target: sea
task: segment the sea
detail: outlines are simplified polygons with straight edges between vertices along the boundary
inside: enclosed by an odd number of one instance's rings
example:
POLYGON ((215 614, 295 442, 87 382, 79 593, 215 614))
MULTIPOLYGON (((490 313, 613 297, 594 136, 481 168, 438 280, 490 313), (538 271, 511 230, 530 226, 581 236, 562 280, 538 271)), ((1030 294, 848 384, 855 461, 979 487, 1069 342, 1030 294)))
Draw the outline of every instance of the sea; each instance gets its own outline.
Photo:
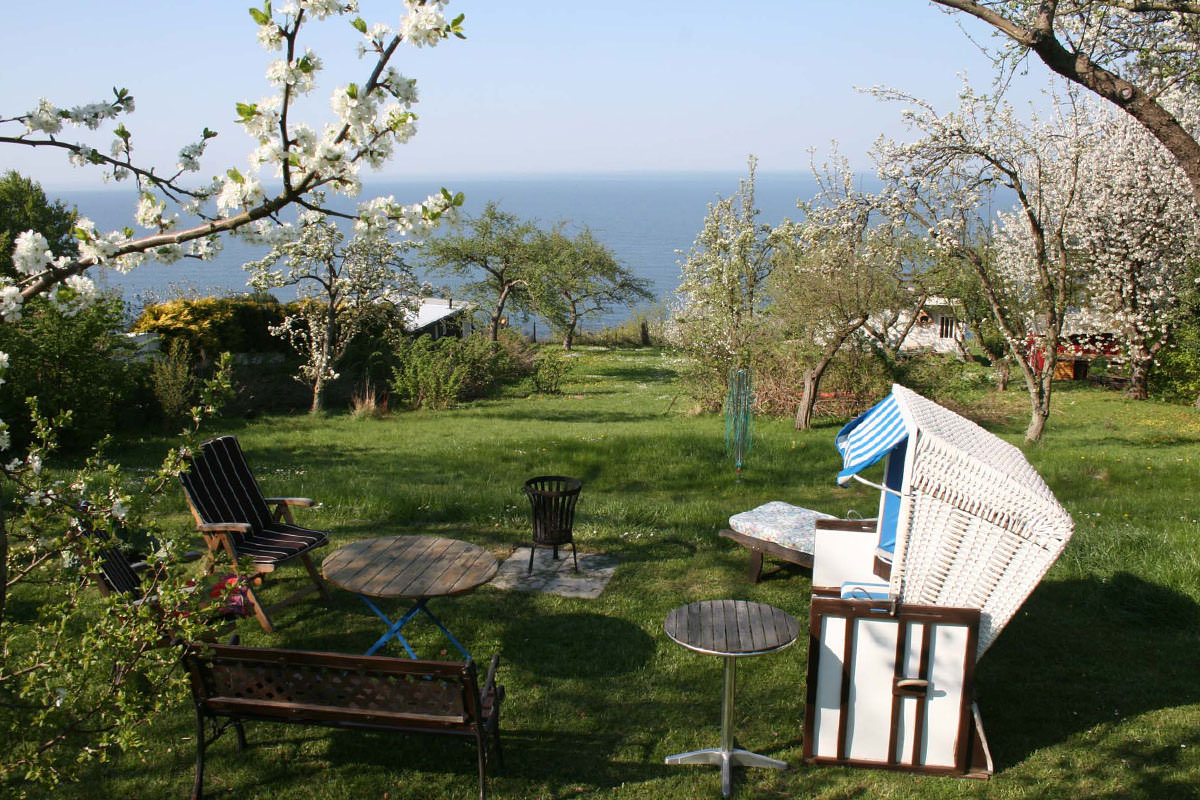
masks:
MULTIPOLYGON (((477 215, 490 200, 503 210, 547 227, 564 222, 569 233, 587 228, 614 253, 618 260, 636 275, 649 281, 655 300, 640 307, 615 309, 584 321, 585 331, 614 326, 651 306, 669 304, 680 281, 680 262, 702 228, 709 204, 734 194, 744 173, 705 172, 701 173, 645 173, 461 178, 448 180, 365 181, 361 198, 393 195, 398 202, 416 202, 444 188, 465 194, 464 215, 477 215)), ((122 293, 133 315, 146 303, 184 296, 222 295, 247 291, 244 263, 263 257, 267 250, 227 236, 220 256, 208 263, 186 258, 172 265, 147 263, 125 275, 106 269, 93 276, 102 287, 122 293)), ((756 200, 761 222, 773 224, 799 217, 798 201, 811 199, 818 190, 811 173, 757 173, 756 200)), ((49 193, 93 220, 101 231, 131 226, 138 195, 130 186, 101 190, 64 190, 49 193)), ((452 295, 456 284, 442 275, 418 275, 452 295)), ((546 326, 532 319, 518 322, 528 334, 536 327, 539 340, 550 335, 546 326)), ((274 291, 284 302, 295 297, 295 289, 274 291)))

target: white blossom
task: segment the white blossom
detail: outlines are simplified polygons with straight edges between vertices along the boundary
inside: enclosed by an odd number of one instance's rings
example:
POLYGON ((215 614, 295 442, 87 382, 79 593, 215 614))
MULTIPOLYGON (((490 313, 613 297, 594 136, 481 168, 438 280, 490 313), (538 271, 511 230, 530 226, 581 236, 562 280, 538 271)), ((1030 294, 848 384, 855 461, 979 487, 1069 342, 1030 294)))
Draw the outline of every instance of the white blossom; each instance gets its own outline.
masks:
POLYGON ((258 26, 257 41, 264 49, 271 51, 276 51, 281 49, 283 45, 283 33, 279 26, 273 22, 267 24, 258 26))
POLYGON ((323 19, 332 15, 337 15, 358 10, 356 0, 299 0, 299 7, 306 10, 315 15, 317 19, 323 19))
POLYGON ((417 47, 436 46, 443 37, 443 32, 447 24, 443 11, 445 3, 435 0, 422 4, 415 0, 403 0, 407 12, 400 25, 399 33, 405 40, 417 47))
POLYGON ((40 232, 30 230, 19 234, 15 240, 12 259, 14 267, 19 274, 32 275, 42 272, 51 261, 53 257, 46 239, 40 232))
POLYGON ((38 101, 37 107, 28 113, 25 123, 30 132, 40 131, 50 134, 58 133, 62 127, 62 120, 56 107, 47 100, 43 98, 38 101))
POLYGON ((14 285, 9 284, 0 287, 0 315, 5 323, 12 323, 20 320, 22 316, 23 304, 23 299, 19 289, 14 285))
POLYGON ((219 211, 223 214, 234 214, 261 201, 265 196, 257 179, 251 177, 238 180, 228 176, 224 181, 220 192, 216 200, 219 211))

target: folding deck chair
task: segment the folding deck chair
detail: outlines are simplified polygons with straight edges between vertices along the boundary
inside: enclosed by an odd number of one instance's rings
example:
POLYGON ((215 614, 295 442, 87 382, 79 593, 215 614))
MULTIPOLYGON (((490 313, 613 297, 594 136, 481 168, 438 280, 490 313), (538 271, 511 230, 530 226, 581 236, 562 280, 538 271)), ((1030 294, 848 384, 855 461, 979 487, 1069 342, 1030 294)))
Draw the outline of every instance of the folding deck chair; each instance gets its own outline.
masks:
POLYGON ((249 558, 254 564, 254 574, 248 583, 248 597, 264 631, 275 630, 269 612, 289 604, 315 591, 328 600, 328 592, 311 559, 311 551, 328 543, 327 534, 295 525, 290 506, 310 507, 314 502, 306 498, 265 498, 248 466, 237 439, 230 435, 207 440, 189 460, 187 467, 179 476, 187 501, 210 553, 210 569, 221 551, 229 557, 236 574, 239 560, 249 558), (251 583, 261 583, 264 576, 294 558, 303 563, 314 585, 293 594, 268 609, 261 604, 251 583))

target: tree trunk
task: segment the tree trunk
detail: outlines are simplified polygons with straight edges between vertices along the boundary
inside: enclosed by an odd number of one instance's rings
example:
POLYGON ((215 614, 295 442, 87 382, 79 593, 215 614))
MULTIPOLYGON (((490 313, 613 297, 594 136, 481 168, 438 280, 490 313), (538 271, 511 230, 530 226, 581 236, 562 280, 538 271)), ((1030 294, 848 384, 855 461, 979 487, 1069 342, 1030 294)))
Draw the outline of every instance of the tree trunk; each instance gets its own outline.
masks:
POLYGON ((1005 357, 995 361, 996 377, 996 384, 998 392, 1003 392, 1007 391, 1011 377, 1011 363, 1009 358, 1005 357))
POLYGON ((1125 393, 1126 398, 1137 400, 1148 400, 1148 378, 1151 359, 1130 358, 1130 367, 1129 385, 1125 393))
POLYGON ((503 287, 490 320, 490 341, 497 342, 501 319, 503 318, 503 311, 509 294, 512 288, 511 284, 503 287))
POLYGON ((837 333, 827 345, 819 361, 804 374, 804 386, 801 401, 796 413, 794 428, 798 430, 810 429, 820 381, 824 372, 848 338, 866 323, 868 317, 864 316, 846 325, 848 326, 837 333))
POLYGON ((312 399, 310 410, 310 414, 317 415, 322 411, 323 405, 324 377, 318 376, 314 379, 312 399))
POLYGON ((819 385, 820 375, 815 368, 805 371, 804 375, 802 396, 796 412, 794 427, 797 430, 806 430, 810 429, 817 396, 817 390, 819 385))
POLYGON ((1053 376, 1057 362, 1057 356, 1052 357, 1047 355, 1040 375, 1026 370, 1026 381, 1031 403, 1031 418, 1024 437, 1024 443, 1029 444, 1039 441, 1044 432, 1046 423, 1050 414, 1053 376))
POLYGON ((1025 434, 1025 444, 1037 442, 1043 434, 1046 422, 1050 412, 1045 408, 1035 402, 1029 425, 1025 434))
POLYGON ((642 347, 648 347, 650 344, 650 338, 648 321, 643 319, 640 323, 640 339, 642 347))
POLYGON ((321 345, 321 357, 314 377, 312 402, 309 414, 318 415, 323 410, 323 395, 326 384, 326 375, 329 369, 333 356, 333 343, 335 335, 336 315, 336 297, 331 299, 326 309, 325 322, 323 327, 321 345))

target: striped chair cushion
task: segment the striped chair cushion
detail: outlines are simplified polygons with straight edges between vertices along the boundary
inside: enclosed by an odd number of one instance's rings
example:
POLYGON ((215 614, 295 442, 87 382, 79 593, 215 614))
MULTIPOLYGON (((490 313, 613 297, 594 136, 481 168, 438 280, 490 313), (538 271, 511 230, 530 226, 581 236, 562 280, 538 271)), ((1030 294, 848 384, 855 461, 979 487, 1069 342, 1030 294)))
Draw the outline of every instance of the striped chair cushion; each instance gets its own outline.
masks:
POLYGON ((276 563, 302 554, 327 543, 326 533, 274 520, 261 490, 249 468, 236 437, 224 436, 206 441, 190 461, 188 469, 180 474, 180 479, 189 502, 205 523, 248 523, 251 527, 249 534, 231 533, 231 538, 238 557, 249 556, 257 563, 276 563))

